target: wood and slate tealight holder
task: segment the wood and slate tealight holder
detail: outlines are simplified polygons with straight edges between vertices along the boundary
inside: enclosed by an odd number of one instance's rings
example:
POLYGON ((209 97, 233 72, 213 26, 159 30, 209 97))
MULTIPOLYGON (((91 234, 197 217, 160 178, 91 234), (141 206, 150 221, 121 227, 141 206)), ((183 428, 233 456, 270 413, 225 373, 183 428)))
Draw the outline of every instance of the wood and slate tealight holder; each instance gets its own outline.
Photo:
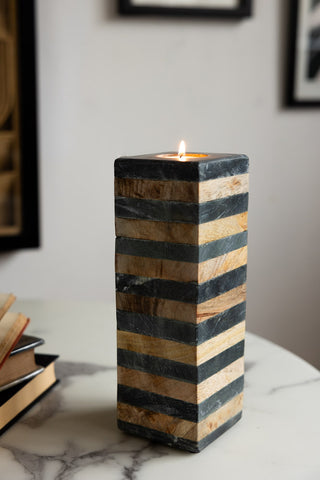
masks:
POLYGON ((237 422, 241 418, 244 380, 244 356, 247 244, 248 158, 244 155, 218 154, 187 154, 181 162, 175 154, 160 154, 118 158, 115 162, 116 270, 118 349, 118 425, 123 431, 193 452, 197 453, 237 422))

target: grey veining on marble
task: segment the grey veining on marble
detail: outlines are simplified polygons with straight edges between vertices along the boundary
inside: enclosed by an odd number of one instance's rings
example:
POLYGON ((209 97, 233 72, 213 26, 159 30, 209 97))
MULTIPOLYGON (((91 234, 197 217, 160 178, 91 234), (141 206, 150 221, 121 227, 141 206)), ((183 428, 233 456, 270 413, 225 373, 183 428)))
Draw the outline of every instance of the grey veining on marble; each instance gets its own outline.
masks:
MULTIPOLYGON (((166 450, 157 445, 151 444, 147 441, 133 442, 131 438, 120 434, 116 427, 115 409, 106 408, 90 412, 90 404, 87 405, 87 409, 65 419, 67 424, 60 422, 61 417, 66 417, 67 408, 65 400, 65 394, 68 389, 73 387, 74 383, 103 372, 106 379, 114 373, 117 368, 81 362, 65 362, 57 361, 57 376, 62 382, 21 420, 17 426, 1 438, 0 448, 10 451, 16 463, 20 465, 29 479, 36 480, 44 480, 46 472, 52 469, 56 472, 52 478, 56 480, 68 480, 74 478, 77 473, 93 466, 99 466, 118 465, 121 480, 133 480, 144 463, 153 459, 167 455, 166 450), (32 434, 43 431, 46 439, 50 444, 50 438, 52 434, 60 436, 61 441, 59 451, 45 452, 36 452, 27 445, 23 447, 15 446, 10 439, 14 438, 14 431, 20 429, 29 431, 29 441, 38 436, 32 434), (106 435, 105 442, 101 443, 101 448, 89 449, 83 448, 76 435, 77 423, 81 422, 90 427, 93 435, 97 424, 101 421, 101 427, 105 427, 106 435), (64 441, 67 425, 70 429, 68 433, 70 437, 67 441, 64 441), (121 459, 124 454, 127 458, 123 465, 121 459), (49 423, 51 429, 47 428, 49 423)), ((89 428, 86 434, 91 434, 89 428)))
POLYGON ((47 342, 40 351, 61 354, 56 369, 62 382, 0 438, 0 480, 139 480, 194 480, 201 477, 210 479, 265 480, 320 480, 319 440, 320 436, 320 375, 317 370, 291 353, 261 338, 247 334, 245 350, 246 367, 243 417, 240 421, 197 456, 125 434, 118 430, 116 420, 116 349, 115 332, 116 324, 114 307, 90 302, 17 302, 17 309, 31 316, 30 334, 44 336, 47 342), (92 323, 100 334, 92 334, 92 323))

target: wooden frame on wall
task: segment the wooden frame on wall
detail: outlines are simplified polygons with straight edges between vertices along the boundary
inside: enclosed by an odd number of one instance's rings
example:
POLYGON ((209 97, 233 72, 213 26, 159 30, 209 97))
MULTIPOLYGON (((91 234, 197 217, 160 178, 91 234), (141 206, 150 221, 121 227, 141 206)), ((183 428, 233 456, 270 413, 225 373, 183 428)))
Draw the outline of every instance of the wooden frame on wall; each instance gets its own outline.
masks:
POLYGON ((289 50, 287 79, 286 92, 286 104, 295 107, 320 107, 320 0, 291 0, 290 5, 289 50))
POLYGON ((194 2, 181 0, 172 1, 164 0, 119 0, 119 13, 126 15, 151 15, 174 16, 208 17, 225 18, 232 18, 234 19, 251 16, 252 0, 214 0, 203 2, 203 7, 200 2, 195 0, 194 2))
POLYGON ((37 140, 35 50, 35 23, 34 0, 2 0, 0 4, 0 251, 39 246, 38 172, 37 167, 37 140))

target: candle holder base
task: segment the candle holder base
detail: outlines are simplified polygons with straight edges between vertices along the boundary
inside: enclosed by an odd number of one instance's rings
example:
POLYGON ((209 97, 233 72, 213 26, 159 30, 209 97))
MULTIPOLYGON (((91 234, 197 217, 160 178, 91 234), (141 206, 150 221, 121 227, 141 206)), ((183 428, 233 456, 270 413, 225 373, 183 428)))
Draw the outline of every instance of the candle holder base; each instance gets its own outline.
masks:
POLYGON ((238 421, 242 412, 244 377, 244 345, 246 301, 247 223, 248 191, 248 158, 243 155, 225 155, 209 154, 182 162, 166 158, 169 154, 156 155, 118 159, 115 164, 116 259, 118 375, 118 426, 122 431, 192 452, 199 452, 238 421))

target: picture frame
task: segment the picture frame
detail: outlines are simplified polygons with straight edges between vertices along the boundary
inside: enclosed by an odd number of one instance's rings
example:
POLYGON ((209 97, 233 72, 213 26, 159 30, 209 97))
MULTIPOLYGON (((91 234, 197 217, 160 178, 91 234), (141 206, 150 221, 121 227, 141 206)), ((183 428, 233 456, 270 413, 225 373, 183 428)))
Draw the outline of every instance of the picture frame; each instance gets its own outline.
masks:
POLYGON ((287 80, 286 93, 286 105, 294 107, 320 107, 320 0, 293 0, 290 2, 289 43, 289 50, 287 80))
POLYGON ((119 13, 123 15, 150 15, 173 16, 196 17, 212 17, 230 19, 238 19, 251 16, 252 10, 252 0, 177 0, 118 0, 119 13))
POLYGON ((0 59, 0 68, 1 72, 0 81, 0 251, 5 251, 23 248, 33 248, 39 246, 39 209, 38 185, 37 146, 36 67, 35 50, 35 13, 34 0, 2 0, 0 7, 1 20, 0 25, 0 40, 1 44, 0 59))

